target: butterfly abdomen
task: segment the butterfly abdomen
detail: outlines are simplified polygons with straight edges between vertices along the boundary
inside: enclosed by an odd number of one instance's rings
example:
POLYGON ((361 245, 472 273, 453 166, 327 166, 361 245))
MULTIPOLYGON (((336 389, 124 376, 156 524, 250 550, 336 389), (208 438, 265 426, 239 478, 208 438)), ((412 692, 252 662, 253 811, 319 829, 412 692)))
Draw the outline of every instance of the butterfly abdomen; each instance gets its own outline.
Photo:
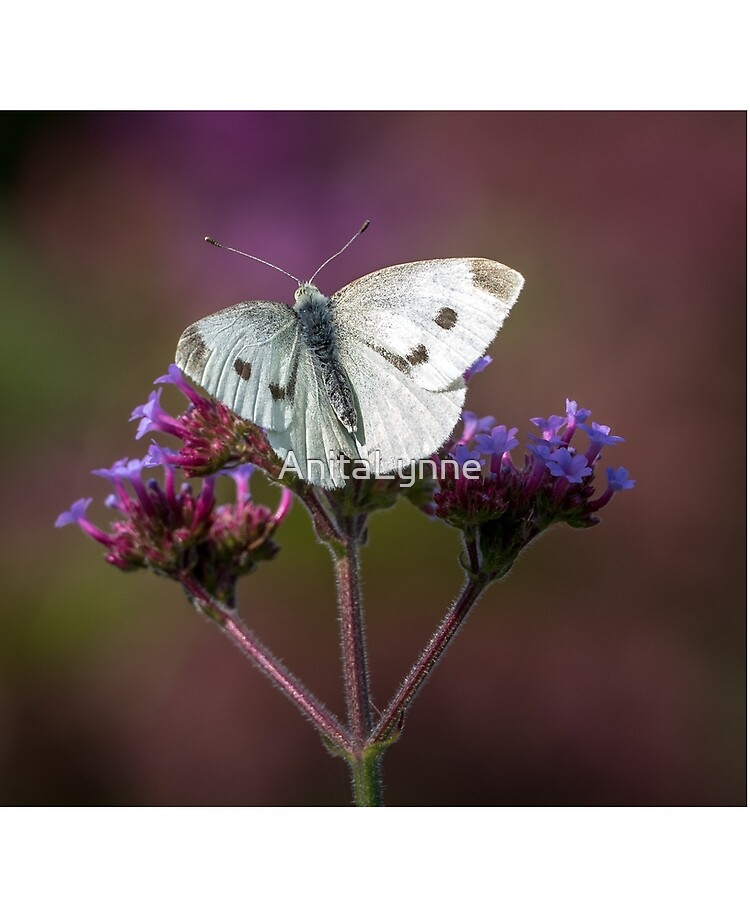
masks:
POLYGON ((352 432, 357 428, 357 415, 352 387, 340 359, 337 332, 332 319, 330 307, 330 299, 326 297, 311 284, 299 289, 295 304, 298 313, 301 333, 315 364, 334 412, 346 429, 352 432))

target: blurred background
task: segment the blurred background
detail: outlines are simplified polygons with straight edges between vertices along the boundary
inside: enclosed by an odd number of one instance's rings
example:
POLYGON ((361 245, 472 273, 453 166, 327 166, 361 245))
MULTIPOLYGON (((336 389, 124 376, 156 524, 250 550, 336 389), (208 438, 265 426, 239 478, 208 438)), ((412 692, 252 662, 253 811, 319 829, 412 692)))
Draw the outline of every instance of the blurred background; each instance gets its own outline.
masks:
MULTIPOLYGON (((106 485, 89 471, 146 451, 128 418, 172 360, 177 338, 190 321, 246 298, 291 299, 293 282, 270 269, 204 244, 207 234, 306 278, 368 218, 372 228, 316 280, 327 294, 376 267, 423 258, 484 255, 522 271, 527 286, 491 351, 495 363, 472 382, 466 407, 528 432, 530 417, 562 412, 569 396, 627 440, 605 454, 606 465, 625 465, 638 482, 635 491, 618 495, 591 531, 554 528, 524 554, 507 580, 490 589, 410 712, 402 738, 384 760, 388 805, 739 805, 745 803, 745 560, 746 118, 744 112, 602 113, 491 112, 7 113, 0 115, 0 376, 5 425, 0 633, 0 804, 30 805, 344 805, 350 800, 345 766, 326 753, 310 725, 183 599, 177 586, 142 572, 125 575, 103 563, 101 549, 75 528, 53 529, 54 518, 80 496, 94 496, 91 518, 104 525, 106 485)), ((383 707, 461 584, 457 533, 404 503, 373 518, 363 564, 368 637, 376 703, 383 707)), ((297 507, 278 533, 283 552, 243 582, 239 604, 248 623, 318 695, 343 715, 333 584, 327 552, 315 542, 305 511, 297 507)))

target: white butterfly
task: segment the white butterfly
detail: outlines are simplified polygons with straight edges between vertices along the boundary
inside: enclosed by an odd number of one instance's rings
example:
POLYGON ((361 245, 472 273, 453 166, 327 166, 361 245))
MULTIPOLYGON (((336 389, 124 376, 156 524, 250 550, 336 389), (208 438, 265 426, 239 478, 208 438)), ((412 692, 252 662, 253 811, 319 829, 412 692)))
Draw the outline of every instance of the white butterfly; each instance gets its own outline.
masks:
POLYGON ((340 455, 377 464, 383 474, 433 453, 448 439, 460 415, 467 390, 463 374, 485 352, 517 298, 525 279, 517 272, 497 262, 478 258, 456 258, 415 262, 387 267, 355 280, 328 299, 312 282, 299 283, 293 307, 279 302, 251 301, 240 303, 203 318, 185 329, 177 345, 176 364, 193 380, 238 415, 264 428, 271 445, 282 460, 292 451, 295 470, 314 483, 330 489, 345 483, 347 471, 330 462, 340 455))

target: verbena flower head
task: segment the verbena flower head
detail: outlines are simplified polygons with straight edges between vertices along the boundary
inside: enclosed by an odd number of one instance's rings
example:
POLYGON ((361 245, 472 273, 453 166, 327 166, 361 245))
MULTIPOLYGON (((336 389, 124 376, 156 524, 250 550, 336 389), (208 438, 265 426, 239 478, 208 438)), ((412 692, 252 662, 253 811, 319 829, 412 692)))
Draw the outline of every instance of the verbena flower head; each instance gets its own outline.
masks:
POLYGON ((173 417, 160 405, 162 387, 152 392, 147 402, 135 408, 130 418, 139 421, 136 437, 140 438, 149 433, 160 433, 175 436, 183 442, 178 452, 165 454, 170 463, 184 470, 190 475, 208 475, 228 467, 250 462, 267 472, 271 477, 278 477, 282 464, 270 445, 263 430, 251 422, 240 418, 227 407, 213 399, 201 395, 187 382, 179 368, 172 363, 167 374, 156 379, 155 383, 172 384, 190 401, 187 409, 181 416, 173 417))
POLYGON ((568 399, 565 415, 531 419, 542 435, 529 435, 528 449, 520 466, 514 463, 510 453, 518 446, 517 429, 494 425, 494 419, 478 420, 474 413, 464 412, 464 431, 444 452, 460 464, 457 471, 447 465, 442 467, 434 498, 437 516, 463 532, 467 553, 464 565, 474 577, 491 580, 506 574, 522 549, 551 524, 562 521, 576 527, 591 527, 600 520, 594 513, 607 504, 615 492, 632 488, 634 484, 625 468, 607 469, 605 490, 596 498, 595 474, 603 448, 621 442, 622 438, 611 435, 608 426, 584 423, 592 413, 568 399), (588 447, 582 452, 570 443, 576 430, 588 436, 588 447), (477 476, 468 475, 463 464, 471 459, 481 471, 477 476))
POLYGON ((176 471, 162 448, 153 445, 143 460, 119 460, 111 468, 95 470, 95 474, 108 480, 113 490, 104 503, 120 515, 107 532, 89 521, 85 514, 92 499, 80 499, 56 519, 56 527, 77 524, 84 533, 101 543, 106 548, 106 561, 124 571, 146 568, 183 583, 192 580, 224 603, 232 603, 237 578, 252 571, 259 561, 272 559, 279 549, 271 538, 290 507, 291 496, 285 488, 277 511, 252 503, 248 483, 253 467, 248 465, 227 472, 235 480, 236 496, 234 503, 216 506, 215 475, 205 477, 197 494, 189 483, 184 482, 178 490, 175 485, 176 471), (152 477, 144 481, 144 476, 157 466, 163 469, 163 486, 152 477))

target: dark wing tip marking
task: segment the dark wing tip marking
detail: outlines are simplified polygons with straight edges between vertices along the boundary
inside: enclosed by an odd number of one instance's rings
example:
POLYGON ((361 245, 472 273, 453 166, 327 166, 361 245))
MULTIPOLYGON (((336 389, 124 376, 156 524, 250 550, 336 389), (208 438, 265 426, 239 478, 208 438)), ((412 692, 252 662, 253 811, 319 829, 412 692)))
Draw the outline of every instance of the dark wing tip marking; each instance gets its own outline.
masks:
POLYGON ((406 360, 413 366, 420 365, 428 362, 429 358, 429 354, 424 344, 419 344, 406 356, 406 360))
POLYGON ((176 357, 176 361, 188 374, 199 375, 203 370, 209 357, 210 351, 198 329, 198 324, 193 324, 183 332, 178 342, 176 357))
POLYGON ((449 306, 441 309, 434 319, 434 322, 443 329, 448 330, 452 329, 456 324, 458 317, 457 312, 449 306))
POLYGON ((243 361, 241 357, 237 357, 233 366, 236 373, 245 381, 249 380, 252 370, 252 366, 250 362, 243 361))
POLYGON ((507 304, 514 303, 523 284, 523 278, 519 273, 499 263, 486 259, 471 259, 471 273, 474 284, 507 304))

